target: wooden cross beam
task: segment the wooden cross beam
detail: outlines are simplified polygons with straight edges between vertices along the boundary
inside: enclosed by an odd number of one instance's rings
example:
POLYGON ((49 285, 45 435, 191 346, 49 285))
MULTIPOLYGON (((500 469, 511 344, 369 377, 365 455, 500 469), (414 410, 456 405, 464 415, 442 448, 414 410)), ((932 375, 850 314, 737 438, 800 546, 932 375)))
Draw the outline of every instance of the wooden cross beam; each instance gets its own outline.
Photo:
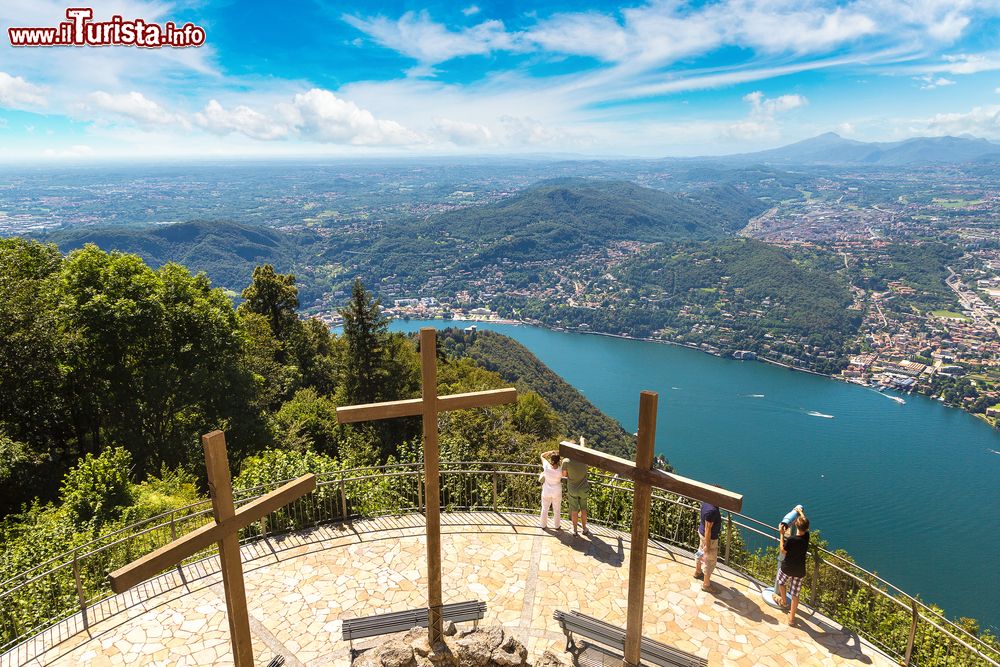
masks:
POLYGON ((189 533, 109 574, 112 591, 121 593, 195 554, 213 543, 218 543, 221 568, 235 667, 253 667, 253 654, 238 537, 238 531, 316 488, 316 476, 312 474, 305 475, 236 509, 234 503, 224 434, 220 431, 214 431, 202 437, 207 469, 207 474, 215 521, 189 533))
POLYGON ((638 667, 640 660, 649 520, 652 486, 714 504, 719 507, 738 512, 742 506, 742 495, 664 471, 653 469, 653 462, 658 394, 644 390, 640 395, 640 404, 636 461, 631 461, 583 447, 571 442, 561 442, 559 449, 560 455, 619 475, 634 482, 634 492, 629 573, 627 617, 623 664, 627 667, 638 667))
POLYGON ((514 388, 441 396, 437 396, 436 329, 427 327, 420 330, 420 344, 422 379, 422 398, 416 399, 342 407, 337 408, 338 423, 349 423, 421 415, 423 422, 427 560, 428 594, 428 628, 430 645, 434 646, 443 639, 443 626, 441 608, 443 604, 441 574, 439 459, 437 414, 447 411, 507 404, 516 400, 517 392, 514 388))

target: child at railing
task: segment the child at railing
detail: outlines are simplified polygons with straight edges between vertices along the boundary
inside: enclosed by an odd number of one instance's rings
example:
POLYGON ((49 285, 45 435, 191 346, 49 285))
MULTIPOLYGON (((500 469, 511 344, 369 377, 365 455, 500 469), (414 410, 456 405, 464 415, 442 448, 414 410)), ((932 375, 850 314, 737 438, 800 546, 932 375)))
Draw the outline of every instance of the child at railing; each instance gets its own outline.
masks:
POLYGON ((550 507, 554 514, 554 522, 556 531, 561 530, 560 522, 561 516, 561 479, 566 475, 566 471, 562 468, 562 462, 557 450, 551 450, 541 454, 541 459, 543 470, 539 477, 543 483, 541 495, 541 512, 540 525, 543 530, 548 528, 548 514, 550 507))

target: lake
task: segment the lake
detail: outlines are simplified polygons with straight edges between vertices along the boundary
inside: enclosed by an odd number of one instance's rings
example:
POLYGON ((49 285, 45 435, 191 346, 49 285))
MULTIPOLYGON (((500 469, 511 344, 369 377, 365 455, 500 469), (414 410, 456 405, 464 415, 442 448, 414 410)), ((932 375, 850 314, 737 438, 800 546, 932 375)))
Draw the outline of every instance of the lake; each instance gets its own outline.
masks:
MULTIPOLYGON (((1000 434, 973 416, 920 396, 907 396, 903 405, 873 390, 762 363, 730 360, 675 346, 525 326, 476 323, 520 341, 553 370, 631 432, 637 429, 639 391, 646 389, 660 393, 656 447, 681 474, 744 493, 744 514, 775 525, 794 504, 802 502, 812 524, 836 548, 844 548, 865 568, 874 571, 906 591, 943 606, 949 615, 975 616, 985 626, 1000 627, 1000 590, 996 578, 1000 535, 1000 434)), ((393 331, 415 331, 423 326, 465 326, 470 323, 393 321, 393 331)))

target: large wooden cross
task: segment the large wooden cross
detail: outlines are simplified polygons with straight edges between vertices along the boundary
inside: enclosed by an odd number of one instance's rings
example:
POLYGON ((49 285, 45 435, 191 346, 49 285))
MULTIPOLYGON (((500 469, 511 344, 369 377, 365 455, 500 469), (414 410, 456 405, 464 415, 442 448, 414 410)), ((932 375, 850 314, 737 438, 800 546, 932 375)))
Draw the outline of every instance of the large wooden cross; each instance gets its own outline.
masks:
POLYGON ((234 505, 231 481, 224 434, 220 431, 214 431, 202 437, 210 493, 215 521, 193 531, 109 574, 112 591, 121 593, 195 554, 213 543, 218 543, 221 568, 235 667, 253 667, 253 653, 238 536, 238 531, 316 488, 316 476, 312 474, 305 475, 236 509, 234 505))
POLYGON ((634 482, 634 492, 629 572, 626 632, 623 663, 628 667, 637 667, 640 662, 646 564, 652 486, 711 503, 721 508, 739 512, 742 506, 743 495, 653 468, 653 462, 658 394, 644 390, 640 395, 640 403, 636 459, 634 463, 625 459, 596 451, 570 442, 562 442, 558 450, 561 456, 609 471, 634 482))
POLYGON ((422 398, 336 408, 339 424, 421 415, 423 423, 425 495, 428 595, 428 628, 430 645, 434 646, 444 638, 441 610, 443 604, 441 574, 439 459, 438 434, 438 413, 442 412, 510 403, 517 399, 516 389, 511 388, 442 396, 437 396, 436 329, 423 327, 420 331, 420 345, 422 380, 422 398))

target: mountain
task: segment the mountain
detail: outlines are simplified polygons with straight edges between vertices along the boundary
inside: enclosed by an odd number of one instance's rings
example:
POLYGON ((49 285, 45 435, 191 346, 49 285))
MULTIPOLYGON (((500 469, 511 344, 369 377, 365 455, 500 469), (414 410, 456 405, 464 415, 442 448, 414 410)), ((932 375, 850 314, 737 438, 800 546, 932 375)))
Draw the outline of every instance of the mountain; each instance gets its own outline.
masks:
POLYGON ((975 162, 985 160, 1000 161, 1000 146, 984 139, 969 137, 920 137, 897 142, 874 142, 868 143, 844 138, 833 132, 824 134, 779 148, 752 153, 732 155, 722 159, 729 161, 809 165, 813 164, 834 165, 913 166, 935 164, 951 164, 975 162))
POLYGON ((384 226, 374 240, 368 230, 330 238, 325 262, 350 262, 352 275, 359 275, 370 284, 384 281, 408 288, 421 287, 431 275, 448 281, 465 272, 476 272, 492 265, 504 265, 507 275, 532 262, 558 262, 577 255, 586 248, 604 248, 611 242, 625 240, 647 242, 703 240, 731 236, 768 206, 731 185, 711 186, 680 195, 643 187, 630 182, 577 179, 558 179, 543 182, 524 191, 494 203, 464 208, 404 224, 384 226))
POLYGON ((441 330, 438 335, 443 349, 458 356, 471 358, 478 366, 499 373, 505 382, 516 384, 519 391, 534 391, 543 397, 561 417, 568 438, 575 440, 580 436, 586 437, 590 446, 602 451, 627 458, 635 457, 635 438, 626 432, 619 423, 599 410, 581 393, 543 363, 527 348, 513 339, 498 333, 486 330, 468 333, 459 328, 441 330))
POLYGON ((179 262, 196 272, 205 271, 215 285, 239 291, 249 284, 254 266, 270 262, 279 271, 291 271, 301 256, 320 238, 315 234, 298 232, 291 234, 260 226, 251 226, 228 222, 187 222, 153 227, 109 226, 92 226, 62 230, 43 236, 40 240, 54 243, 65 253, 91 242, 106 251, 114 250, 138 254, 151 266, 158 267, 168 262, 179 262))

